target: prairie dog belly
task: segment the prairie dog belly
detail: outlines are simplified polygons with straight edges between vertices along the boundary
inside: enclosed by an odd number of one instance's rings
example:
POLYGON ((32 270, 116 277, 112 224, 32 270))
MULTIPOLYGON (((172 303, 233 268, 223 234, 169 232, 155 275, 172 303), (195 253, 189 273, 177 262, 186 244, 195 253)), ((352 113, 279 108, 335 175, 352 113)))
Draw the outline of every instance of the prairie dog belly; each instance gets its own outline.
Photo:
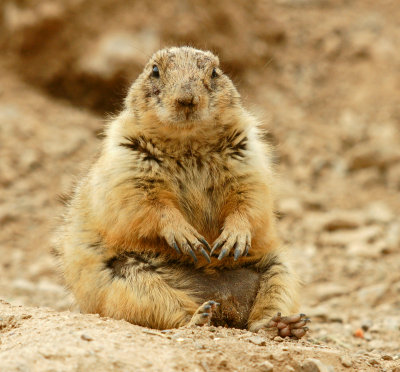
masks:
POLYGON ((216 326, 226 326, 236 328, 246 328, 250 312, 259 289, 261 274, 250 268, 243 267, 239 268, 207 269, 197 268, 172 261, 165 261, 159 258, 152 258, 132 252, 128 252, 121 255, 114 257, 106 262, 106 267, 112 271, 113 277, 126 279, 130 277, 135 278, 139 272, 144 273, 150 277, 158 276, 166 283, 173 288, 187 292, 191 294, 199 306, 205 302, 212 300, 217 302, 221 305, 213 312, 212 324, 216 326))
POLYGON ((202 303, 209 300, 213 300, 221 304, 213 314, 212 324, 216 326, 225 326, 242 329, 247 327, 247 322, 251 309, 259 288, 260 278, 260 274, 248 268, 240 268, 221 271, 217 271, 213 273, 208 273, 201 271, 195 271, 188 269, 184 269, 190 278, 191 288, 195 293, 200 305, 202 303))

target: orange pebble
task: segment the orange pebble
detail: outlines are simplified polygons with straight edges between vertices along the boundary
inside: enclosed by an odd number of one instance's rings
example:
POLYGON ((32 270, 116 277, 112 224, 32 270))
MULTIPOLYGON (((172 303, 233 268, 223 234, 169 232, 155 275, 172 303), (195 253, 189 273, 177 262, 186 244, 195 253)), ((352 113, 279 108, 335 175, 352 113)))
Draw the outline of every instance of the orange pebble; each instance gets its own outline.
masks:
POLYGON ((354 332, 354 336, 360 338, 364 338, 364 331, 360 328, 359 328, 354 332))

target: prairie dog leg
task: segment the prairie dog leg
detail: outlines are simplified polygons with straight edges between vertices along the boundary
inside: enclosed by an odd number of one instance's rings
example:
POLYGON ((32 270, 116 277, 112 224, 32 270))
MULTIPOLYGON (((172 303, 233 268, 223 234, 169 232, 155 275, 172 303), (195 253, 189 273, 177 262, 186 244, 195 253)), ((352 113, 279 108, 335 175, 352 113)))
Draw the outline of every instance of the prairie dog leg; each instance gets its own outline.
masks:
POLYGON ((199 305, 189 288, 182 289, 187 279, 175 270, 159 266, 159 262, 155 259, 140 255, 133 252, 129 252, 115 256, 105 262, 94 263, 87 260, 87 264, 79 263, 84 268, 80 271, 79 278, 72 288, 83 312, 97 313, 101 315, 125 320, 138 325, 159 329, 177 328, 188 324, 191 320, 199 305))
POLYGON ((283 337, 290 336, 301 338, 307 331, 306 323, 309 321, 304 314, 301 314, 289 316, 297 311, 298 306, 297 301, 297 293, 298 281, 288 266, 284 264, 285 260, 282 259, 279 252, 271 252, 262 258, 254 267, 261 273, 260 287, 251 311, 248 322, 248 330, 256 332, 262 328, 273 332, 283 337))

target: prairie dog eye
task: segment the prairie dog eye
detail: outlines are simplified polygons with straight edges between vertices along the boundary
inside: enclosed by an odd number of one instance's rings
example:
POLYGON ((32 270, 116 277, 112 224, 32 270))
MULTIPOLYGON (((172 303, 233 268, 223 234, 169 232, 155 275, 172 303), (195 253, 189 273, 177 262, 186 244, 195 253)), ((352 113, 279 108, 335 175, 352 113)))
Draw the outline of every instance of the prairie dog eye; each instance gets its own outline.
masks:
POLYGON ((152 69, 152 77, 159 78, 160 76, 159 70, 157 66, 155 64, 152 69))
POLYGON ((219 76, 218 75, 216 69, 217 68, 213 68, 211 76, 211 78, 215 78, 219 76))

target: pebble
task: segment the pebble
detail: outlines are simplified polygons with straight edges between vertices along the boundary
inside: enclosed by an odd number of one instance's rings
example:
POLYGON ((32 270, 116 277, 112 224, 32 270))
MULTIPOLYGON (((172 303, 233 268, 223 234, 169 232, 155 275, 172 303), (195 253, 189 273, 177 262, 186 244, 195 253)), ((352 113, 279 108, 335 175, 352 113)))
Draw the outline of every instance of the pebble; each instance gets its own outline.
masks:
POLYGON ((363 340, 364 336, 364 331, 360 328, 356 329, 354 332, 354 336, 358 338, 362 338, 363 340))
POLYGON ((308 358, 302 365, 302 367, 301 371, 304 372, 329 372, 329 368, 325 365, 319 360, 314 358, 308 358))
POLYGON ((279 206, 278 208, 279 212, 283 214, 284 215, 289 215, 294 217, 298 217, 302 215, 303 211, 303 208, 300 200, 293 198, 285 198, 287 199, 283 199, 279 202, 279 206))
POLYGON ((346 250, 346 254, 353 257, 361 257, 373 259, 378 258, 385 252, 389 252, 388 246, 383 240, 379 240, 372 244, 368 244, 364 242, 356 242, 349 244, 346 250))
POLYGON ((256 345, 261 346, 265 346, 266 344, 266 340, 259 336, 253 336, 248 339, 248 341, 256 345))
POLYGON ((373 359, 369 359, 368 362, 372 365, 378 365, 379 363, 376 359, 372 358, 373 359))
POLYGON ((393 360, 393 357, 391 355, 385 354, 386 355, 382 355, 382 359, 385 360, 393 360))
POLYGON ((384 223, 388 223, 392 220, 394 216, 392 212, 388 207, 387 205, 382 202, 374 202, 369 205, 366 210, 367 221, 370 222, 384 223))
POLYGON ((377 284, 363 288, 358 291, 355 297, 359 300, 358 301, 365 304, 366 303, 370 304, 371 306, 377 303, 384 295, 387 292, 388 288, 388 284, 386 283, 379 283, 381 284, 377 284))
POLYGON ((364 331, 368 331, 372 326, 373 325, 371 320, 370 319, 366 319, 362 321, 361 327, 364 331))
POLYGON ((195 343, 195 348, 200 350, 205 349, 206 349, 206 347, 204 343, 195 342, 197 343, 195 343))
POLYGON ((82 334, 81 337, 82 340, 89 341, 93 341, 93 338, 90 336, 86 334, 82 334))
POLYGON ((335 283, 327 282, 317 284, 314 289, 315 294, 319 301, 324 301, 329 299, 335 297, 348 293, 349 289, 346 287, 335 283))
POLYGON ((257 370, 259 371, 266 372, 272 372, 273 370, 273 364, 267 361, 264 361, 259 365, 257 370))
POLYGON ((400 190, 400 164, 398 164, 390 167, 387 171, 386 177, 387 181, 387 185, 391 188, 396 190, 400 190))
POLYGON ((176 340, 184 338, 182 333, 177 333, 169 337, 167 337, 173 340, 176 340))
POLYGON ((397 222, 390 225, 389 226, 387 231, 386 238, 387 248, 389 252, 394 251, 396 251, 400 249, 400 223, 397 222))
POLYGON ((323 321, 327 321, 343 323, 346 320, 343 313, 335 312, 337 310, 335 310, 330 307, 326 305, 320 305, 307 309, 307 315, 312 318, 318 318, 323 321))
POLYGON ((362 227, 365 223, 366 219, 363 212, 356 211, 335 210, 325 213, 318 212, 314 213, 309 213, 305 218, 305 224, 310 227, 314 231, 327 231, 331 232, 339 230, 343 230, 356 229, 362 227))
POLYGON ((345 356, 341 356, 340 358, 340 362, 341 362, 343 366, 348 368, 352 366, 352 361, 349 357, 345 356))
POLYGON ((352 229, 357 228, 361 226, 365 223, 365 219, 364 214, 357 211, 347 211, 340 210, 336 211, 333 211, 328 214, 323 222, 322 228, 328 231, 332 231, 344 229, 352 229))
POLYGON ((275 336, 273 340, 277 342, 282 342, 285 340, 280 336, 275 336))
POLYGON ((372 242, 378 238, 382 234, 382 230, 381 226, 376 225, 372 225, 352 230, 342 230, 330 232, 326 232, 322 234, 319 239, 319 243, 323 245, 343 246, 344 247, 348 245, 353 242, 372 242))
POLYGON ((354 170, 358 170, 363 168, 374 167, 387 167, 388 165, 396 163, 400 159, 399 151, 395 148, 392 149, 389 145, 387 148, 379 148, 375 146, 375 149, 371 143, 368 147, 364 142, 360 146, 356 146, 349 152, 348 157, 348 167, 350 171, 354 170))

